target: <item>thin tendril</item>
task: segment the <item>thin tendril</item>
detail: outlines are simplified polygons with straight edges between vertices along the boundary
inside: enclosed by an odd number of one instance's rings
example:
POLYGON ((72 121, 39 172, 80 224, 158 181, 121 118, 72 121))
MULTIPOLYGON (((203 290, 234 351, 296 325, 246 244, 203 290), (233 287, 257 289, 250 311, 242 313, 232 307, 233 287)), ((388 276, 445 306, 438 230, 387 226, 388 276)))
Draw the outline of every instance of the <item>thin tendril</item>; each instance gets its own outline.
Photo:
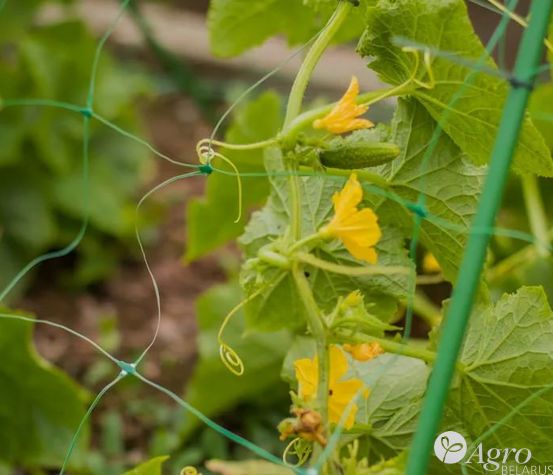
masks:
POLYGON ((238 169, 234 163, 229 159, 222 154, 218 152, 212 151, 213 158, 219 158, 230 166, 233 170, 237 181, 238 201, 238 205, 237 216, 234 223, 239 223, 242 217, 243 196, 242 183, 240 174, 238 169))
POLYGON ((149 264, 147 257, 140 235, 138 224, 138 217, 140 208, 147 198, 157 191, 175 182, 188 178, 201 175, 201 172, 195 171, 173 177, 157 185, 146 193, 139 201, 135 209, 135 234, 143 260, 150 278, 154 291, 156 304, 157 318, 154 334, 150 342, 135 362, 137 366, 146 355, 154 344, 158 337, 161 324, 161 299, 158 284, 149 264))
POLYGON ((220 327, 217 335, 217 339, 219 346, 219 352, 221 360, 228 370, 237 376, 242 376, 245 370, 243 362, 237 352, 224 341, 223 336, 224 331, 233 316, 248 303, 254 299, 272 285, 273 285, 277 278, 275 278, 243 300, 233 308, 229 312, 225 317, 220 327))
POLYGON ((226 119, 232 112, 247 96, 275 74, 280 71, 283 67, 296 57, 298 56, 315 41, 318 36, 325 30, 326 26, 318 32, 303 45, 274 68, 249 87, 242 93, 238 97, 228 108, 222 115, 216 124, 210 136, 210 144, 213 143, 218 131, 226 119))

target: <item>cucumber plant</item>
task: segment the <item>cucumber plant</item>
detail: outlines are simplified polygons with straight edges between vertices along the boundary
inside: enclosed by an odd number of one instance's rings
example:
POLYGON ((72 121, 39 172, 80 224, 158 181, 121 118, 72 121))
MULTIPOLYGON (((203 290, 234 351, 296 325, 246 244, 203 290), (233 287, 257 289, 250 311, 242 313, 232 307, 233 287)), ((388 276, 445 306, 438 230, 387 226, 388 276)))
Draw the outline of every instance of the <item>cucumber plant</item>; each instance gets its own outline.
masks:
MULTIPOLYGON (((237 55, 275 34, 284 34, 291 44, 308 41, 317 29, 295 80, 281 118, 276 97, 266 93, 239 110, 224 142, 209 138, 198 145, 199 159, 214 171, 203 210, 216 217, 225 241, 237 237, 244 257, 239 278, 244 298, 222 319, 218 337, 222 363, 244 382, 256 356, 241 357, 241 340, 225 338, 236 314, 243 314, 246 332, 286 332, 293 338, 283 362, 281 377, 290 384, 290 410, 274 433, 288 444, 282 457, 289 466, 314 468, 325 474, 403 474, 421 403, 436 355, 436 345, 444 312, 425 298, 423 286, 436 281, 455 283, 510 83, 476 35, 463 0, 259 1, 254 8, 247 0, 212 0, 209 22, 214 53, 224 56, 237 55), (357 51, 387 87, 363 93, 355 76, 339 101, 307 110, 302 101, 313 70, 330 44, 358 38, 357 51), (242 207, 263 206, 249 215, 231 216, 213 196, 215 184, 242 207), (396 108, 391 123, 372 123, 370 105, 395 96, 396 108), (426 341, 411 335, 413 311, 431 327, 426 341), (229 194, 237 179, 244 186, 229 194)), ((553 382, 553 314, 541 279, 504 282, 507 272, 539 257, 550 261, 548 226, 538 186, 553 175, 553 162, 548 144, 530 117, 525 116, 513 167, 512 185, 522 196, 528 208, 517 211, 525 222, 525 212, 534 217, 523 224, 541 245, 533 246, 515 240, 525 234, 504 232, 508 243, 500 236, 494 241, 443 418, 443 429, 463 433, 469 445, 486 437, 494 447, 531 447, 533 464, 547 464, 553 448, 547 429, 552 422, 553 382)), ((203 232, 201 216, 193 212, 197 202, 189 205, 190 231, 196 242, 203 232)), ((461 466, 445 464, 434 458, 428 473, 461 473, 461 466)), ((188 253, 192 260, 220 245, 206 236, 205 247, 188 253)), ((532 107, 532 115, 544 118, 553 101, 532 107)), ((485 474, 480 463, 462 469, 485 474)), ((515 15, 503 6, 504 19, 515 15)))

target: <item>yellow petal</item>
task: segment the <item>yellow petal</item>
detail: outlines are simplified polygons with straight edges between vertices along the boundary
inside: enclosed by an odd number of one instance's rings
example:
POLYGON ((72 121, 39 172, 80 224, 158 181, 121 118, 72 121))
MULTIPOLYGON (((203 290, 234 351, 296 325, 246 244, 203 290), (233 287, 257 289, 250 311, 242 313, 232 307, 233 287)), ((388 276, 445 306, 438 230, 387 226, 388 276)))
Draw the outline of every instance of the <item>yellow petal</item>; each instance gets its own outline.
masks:
POLYGON ((313 127, 317 129, 325 129, 330 132, 336 134, 346 133, 355 130, 373 127, 375 125, 367 119, 358 119, 358 117, 368 111, 368 105, 358 105, 356 102, 359 92, 359 84, 357 79, 354 75, 347 90, 343 96, 331 111, 324 117, 313 122, 313 127))
POLYGON ((341 349, 336 345, 331 345, 329 353, 330 366, 329 371, 329 387, 331 388, 343 375, 347 373, 348 369, 348 362, 346 357, 341 349))
POLYGON ((352 240, 353 240, 360 246, 368 247, 373 246, 381 239, 381 231, 378 225, 378 218, 372 209, 366 208, 352 214, 342 221, 340 227, 336 232, 339 238, 347 237, 352 240))
POLYGON ((371 247, 360 246, 356 241, 344 236, 342 237, 342 241, 344 245, 350 254, 357 259, 366 261, 371 264, 376 264, 378 260, 378 256, 375 249, 371 247))
POLYGON ((345 344, 343 346, 344 350, 352 355, 355 360, 362 361, 368 361, 385 352, 378 342, 374 342, 372 343, 363 343, 355 345, 345 344))
MULTIPOLYGON (((329 403, 328 412, 330 422, 333 423, 338 424, 346 407, 338 404, 329 403)), ((353 404, 344 422, 344 429, 350 429, 354 424, 358 408, 357 404, 353 404)))
POLYGON ((356 211, 356 206, 361 202, 363 195, 362 188, 355 173, 352 173, 348 180, 341 191, 335 193, 333 197, 335 216, 340 220, 345 217, 356 211))
MULTIPOLYGON (((329 412, 329 420, 334 423, 339 423, 340 419, 354 398, 359 395, 360 390, 363 388, 363 383, 358 379, 352 379, 334 384, 330 389, 329 402, 328 406, 329 412)), ((354 423, 357 410, 357 404, 353 403, 350 408, 344 426, 348 430, 354 423)))
POLYGON ((427 252, 424 257, 423 262, 423 270, 427 273, 436 273, 441 272, 441 268, 440 265, 435 257, 432 253, 428 252, 427 252))
POLYGON ((303 399, 311 399, 316 396, 318 384, 318 363, 316 359, 305 358, 294 361, 295 374, 299 384, 299 396, 303 399))

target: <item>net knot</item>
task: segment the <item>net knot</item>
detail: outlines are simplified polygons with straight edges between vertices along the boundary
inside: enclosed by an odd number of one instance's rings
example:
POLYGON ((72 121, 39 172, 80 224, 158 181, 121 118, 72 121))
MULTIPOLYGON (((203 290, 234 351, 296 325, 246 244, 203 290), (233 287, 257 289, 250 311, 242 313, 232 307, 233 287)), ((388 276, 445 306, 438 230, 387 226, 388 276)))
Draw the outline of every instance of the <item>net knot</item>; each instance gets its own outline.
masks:
POLYGON ((136 373, 136 364, 132 363, 128 363, 124 361, 118 359, 117 364, 121 369, 123 375, 126 376, 130 374, 133 375, 136 373))
POLYGON ((202 174, 209 175, 213 172, 213 169, 211 165, 209 164, 204 164, 199 166, 199 170, 202 174))
POLYGON ((423 219, 428 217, 429 213, 425 206, 419 203, 412 203, 407 205, 408 209, 423 219))
POLYGON ((516 89, 519 88, 527 89, 527 90, 531 91, 534 89, 534 85, 532 82, 525 80, 520 79, 515 76, 510 76, 508 80, 512 87, 516 89))
POLYGON ((91 118, 93 116, 93 112, 91 108, 89 107, 85 107, 80 109, 80 113, 85 117, 87 118, 91 118))

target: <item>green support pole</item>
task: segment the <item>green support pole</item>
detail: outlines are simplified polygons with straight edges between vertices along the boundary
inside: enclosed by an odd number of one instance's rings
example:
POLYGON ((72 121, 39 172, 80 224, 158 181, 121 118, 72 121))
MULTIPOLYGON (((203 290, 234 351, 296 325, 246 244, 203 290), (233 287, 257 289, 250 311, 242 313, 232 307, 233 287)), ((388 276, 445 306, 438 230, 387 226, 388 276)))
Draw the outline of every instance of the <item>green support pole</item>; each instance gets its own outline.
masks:
POLYGON ((453 294, 451 306, 444 324, 439 344, 436 362, 434 366, 423 405, 418 425, 409 456, 406 475, 425 475, 447 398, 455 367, 480 279, 490 235, 481 230, 492 229, 500 205, 511 162, 516 148, 526 108, 536 73, 542 57, 544 40, 553 8, 553 0, 534 0, 531 7, 529 25, 524 34, 515 66, 512 87, 507 98, 497 136, 487 177, 478 209, 472 227, 476 231, 470 235, 453 294))

